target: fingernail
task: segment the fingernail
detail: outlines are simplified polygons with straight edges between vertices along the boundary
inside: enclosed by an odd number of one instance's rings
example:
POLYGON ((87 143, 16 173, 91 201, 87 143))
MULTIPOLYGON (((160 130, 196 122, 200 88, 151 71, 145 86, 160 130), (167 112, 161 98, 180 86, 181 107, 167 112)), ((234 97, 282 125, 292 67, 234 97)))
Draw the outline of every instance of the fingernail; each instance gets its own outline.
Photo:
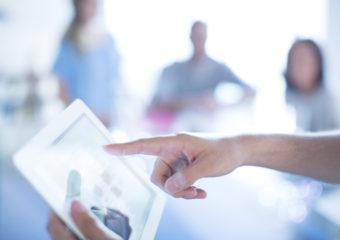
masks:
POLYGON ((87 212, 87 210, 83 205, 83 204, 78 201, 73 201, 72 204, 71 209, 72 207, 72 212, 75 213, 80 213, 87 212))

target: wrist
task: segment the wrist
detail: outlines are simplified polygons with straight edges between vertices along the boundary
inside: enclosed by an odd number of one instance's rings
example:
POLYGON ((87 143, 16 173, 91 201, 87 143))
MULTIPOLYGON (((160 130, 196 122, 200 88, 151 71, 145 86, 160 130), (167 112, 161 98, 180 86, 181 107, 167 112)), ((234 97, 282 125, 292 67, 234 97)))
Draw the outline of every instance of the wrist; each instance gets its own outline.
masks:
POLYGON ((223 144, 219 147, 227 151, 226 154, 229 156, 224 159, 228 161, 229 163, 231 159, 235 164, 235 168, 247 165, 253 165, 249 162, 251 162, 251 156, 253 155, 253 151, 254 147, 251 145, 253 145, 254 137, 249 135, 239 135, 241 136, 228 137, 220 139, 220 142, 223 144))
POLYGON ((256 153, 255 150, 257 149, 256 144, 259 139, 255 139, 258 137, 251 135, 241 135, 234 138, 235 146, 235 151, 239 152, 238 153, 238 156, 239 166, 256 165, 253 161, 253 157, 256 153))

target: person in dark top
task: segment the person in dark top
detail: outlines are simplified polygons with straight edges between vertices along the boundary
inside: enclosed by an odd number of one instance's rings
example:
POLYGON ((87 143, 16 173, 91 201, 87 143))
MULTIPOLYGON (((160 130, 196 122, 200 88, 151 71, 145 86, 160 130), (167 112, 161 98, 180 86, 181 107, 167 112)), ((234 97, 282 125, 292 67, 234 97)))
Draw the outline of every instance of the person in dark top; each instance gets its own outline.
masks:
POLYGON ((302 39, 296 41, 291 48, 288 55, 287 66, 284 76, 286 81, 286 101, 296 109, 297 129, 304 131, 322 131, 335 129, 338 125, 336 114, 336 109, 332 98, 329 92, 324 85, 324 81, 323 60, 321 51, 318 45, 313 41, 309 39, 302 39))

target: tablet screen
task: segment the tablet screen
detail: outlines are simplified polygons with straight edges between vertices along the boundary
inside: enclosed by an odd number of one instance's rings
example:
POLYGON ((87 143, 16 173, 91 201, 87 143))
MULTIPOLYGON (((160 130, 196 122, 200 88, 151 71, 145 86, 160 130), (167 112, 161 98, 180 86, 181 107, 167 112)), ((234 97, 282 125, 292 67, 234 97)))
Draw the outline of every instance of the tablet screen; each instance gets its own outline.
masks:
POLYGON ((127 164, 126 160, 108 154, 103 150, 102 146, 110 143, 109 139, 97 128, 84 113, 51 144, 49 145, 35 162, 35 166, 32 166, 36 177, 42 183, 40 187, 44 189, 54 196, 56 202, 63 202, 66 210, 72 199, 78 198, 110 229, 118 234, 124 239, 140 239, 149 215, 156 194, 138 174, 127 164))

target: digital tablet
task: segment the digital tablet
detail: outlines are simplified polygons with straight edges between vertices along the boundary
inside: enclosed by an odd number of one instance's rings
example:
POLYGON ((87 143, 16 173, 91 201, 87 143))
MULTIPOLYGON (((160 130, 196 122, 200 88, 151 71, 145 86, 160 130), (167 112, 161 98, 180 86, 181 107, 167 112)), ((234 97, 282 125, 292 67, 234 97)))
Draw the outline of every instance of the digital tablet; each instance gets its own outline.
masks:
POLYGON ((42 130, 21 149, 13 157, 15 165, 20 172, 35 189, 45 200, 53 210, 70 228, 79 238, 84 238, 71 219, 69 211, 71 202, 75 199, 80 200, 87 208, 107 234, 117 239, 128 240, 149 240, 154 238, 165 202, 165 197, 162 192, 153 185, 146 174, 138 168, 129 163, 129 158, 110 155, 103 150, 102 146, 113 142, 110 133, 81 100, 76 100, 69 107, 42 130))

